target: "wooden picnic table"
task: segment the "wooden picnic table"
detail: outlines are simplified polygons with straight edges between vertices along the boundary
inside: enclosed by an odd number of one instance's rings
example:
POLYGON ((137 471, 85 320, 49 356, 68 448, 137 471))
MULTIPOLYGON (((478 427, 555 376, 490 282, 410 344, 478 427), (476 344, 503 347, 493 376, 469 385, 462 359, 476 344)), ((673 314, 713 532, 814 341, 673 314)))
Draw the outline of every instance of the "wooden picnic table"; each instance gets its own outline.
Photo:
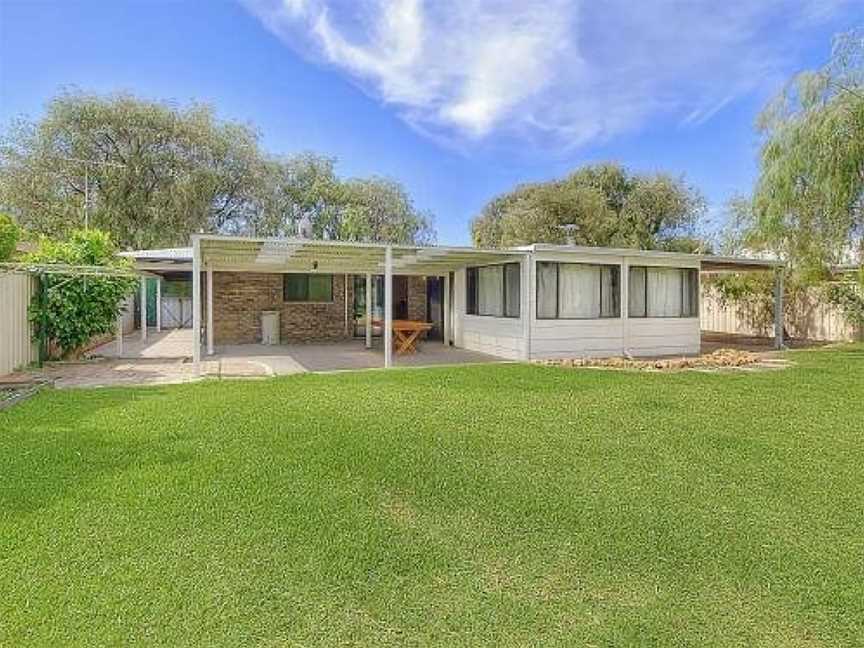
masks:
MULTIPOLYGON (((392 320, 392 328, 394 335, 394 345, 397 355, 410 354, 415 353, 422 334, 429 331, 433 325, 426 322, 410 320, 392 320)), ((384 324, 384 320, 373 320, 373 324, 383 328, 384 324)))

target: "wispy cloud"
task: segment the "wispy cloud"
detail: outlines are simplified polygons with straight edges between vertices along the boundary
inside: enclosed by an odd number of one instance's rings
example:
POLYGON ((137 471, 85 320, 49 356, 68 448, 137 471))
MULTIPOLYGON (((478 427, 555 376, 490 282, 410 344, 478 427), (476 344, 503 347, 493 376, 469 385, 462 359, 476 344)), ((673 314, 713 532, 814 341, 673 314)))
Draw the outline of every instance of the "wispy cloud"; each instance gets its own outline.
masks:
POLYGON ((635 2, 628 0, 469 0, 424 3, 420 0, 358 0, 348 3, 323 0, 243 0, 244 4, 285 43, 312 59, 340 69, 373 96, 395 107, 406 121, 431 136, 476 141, 498 132, 571 147, 636 129, 654 117, 677 118, 685 128, 703 124, 742 94, 787 72, 784 62, 801 31, 836 14, 843 0, 777 0, 717 2, 710 0, 635 2))

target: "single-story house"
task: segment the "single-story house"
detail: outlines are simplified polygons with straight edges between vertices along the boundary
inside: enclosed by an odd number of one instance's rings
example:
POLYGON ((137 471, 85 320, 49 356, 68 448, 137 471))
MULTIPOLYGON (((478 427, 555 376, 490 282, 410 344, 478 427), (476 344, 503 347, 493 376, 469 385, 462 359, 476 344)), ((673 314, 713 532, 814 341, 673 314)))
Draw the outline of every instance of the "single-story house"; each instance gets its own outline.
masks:
MULTIPOLYGON (((691 355, 700 351, 699 286, 701 272, 773 270, 777 278, 777 345, 782 344, 782 268, 777 261, 652 251, 539 244, 503 249, 441 246, 433 247, 295 239, 271 239, 193 234, 192 247, 126 252, 143 276, 159 276, 157 300, 162 301, 160 285, 184 280, 191 284, 186 296, 194 341, 190 354, 196 362, 217 345, 261 342, 263 316, 277 313, 279 339, 283 344, 360 338, 369 345, 374 334, 384 337, 384 367, 392 364, 392 320, 418 320, 432 324, 430 337, 449 345, 514 360, 576 357, 691 355)), ((161 303, 155 317, 164 315, 161 303)))

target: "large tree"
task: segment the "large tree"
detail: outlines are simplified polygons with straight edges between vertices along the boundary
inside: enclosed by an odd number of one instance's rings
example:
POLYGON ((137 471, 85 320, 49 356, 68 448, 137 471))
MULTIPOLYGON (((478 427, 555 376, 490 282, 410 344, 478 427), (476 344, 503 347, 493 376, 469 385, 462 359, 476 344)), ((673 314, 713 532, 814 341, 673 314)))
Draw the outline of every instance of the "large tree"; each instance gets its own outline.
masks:
POLYGON ((344 180, 336 176, 334 159, 308 153, 285 157, 269 157, 259 149, 257 132, 247 125, 217 119, 209 107, 198 103, 184 108, 125 95, 102 96, 69 91, 51 101, 39 122, 16 121, 0 139, 0 204, 16 215, 19 222, 33 232, 61 237, 86 224, 107 231, 121 248, 141 248, 188 244, 190 232, 217 232, 266 236, 296 236, 300 222, 309 221, 314 237, 401 243, 434 241, 431 216, 415 208, 405 189, 395 181, 377 178, 344 180), (85 196, 90 199, 85 219, 85 196))
POLYGON ((390 242, 395 243, 432 243, 435 239, 431 215, 416 208, 402 185, 392 180, 379 178, 341 180, 335 173, 335 160, 310 153, 304 153, 292 157, 268 161, 266 168, 266 179, 262 186, 256 213, 248 224, 250 230, 262 236, 295 236, 302 221, 309 222, 314 237, 337 240, 390 242))
POLYGON ((483 247, 501 247, 534 243, 572 243, 580 245, 629 247, 646 249, 669 248, 690 250, 701 245, 695 237, 695 227, 705 208, 704 200, 697 190, 680 179, 664 174, 634 174, 613 162, 582 167, 565 178, 548 182, 522 185, 492 200, 472 223, 472 235, 475 245, 483 247))
POLYGON ((22 225, 39 234, 62 235, 85 225, 85 210, 90 225, 109 231, 121 247, 143 247, 187 243, 190 231, 218 231, 241 219, 254 196, 261 158, 255 132, 245 125, 217 120, 208 106, 195 104, 183 109, 122 94, 103 96, 75 92, 62 93, 48 104, 44 117, 35 124, 21 120, 13 124, 0 143, 0 202, 15 212, 22 225))
POLYGON ((864 261, 864 30, 837 36, 830 62, 820 70, 803 72, 795 76, 779 95, 761 113, 758 124, 764 138, 760 159, 760 175, 753 198, 751 238, 778 253, 798 269, 817 276, 833 264, 855 260, 864 261))

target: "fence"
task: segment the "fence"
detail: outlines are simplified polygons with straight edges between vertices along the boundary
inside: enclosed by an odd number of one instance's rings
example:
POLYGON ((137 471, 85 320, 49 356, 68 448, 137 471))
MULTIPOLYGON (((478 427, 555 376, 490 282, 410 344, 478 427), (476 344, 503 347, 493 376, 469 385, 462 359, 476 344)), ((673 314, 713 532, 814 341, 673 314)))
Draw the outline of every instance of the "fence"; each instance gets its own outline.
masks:
MULTIPOLYGON (((792 338, 827 341, 850 341, 864 339, 864 329, 857 329, 844 318, 842 313, 837 307, 820 300, 814 292, 796 301, 793 314, 786 310, 785 319, 785 330, 792 338)), ((773 336, 771 325, 761 327, 752 325, 752 319, 745 308, 737 305, 722 305, 715 292, 703 290, 700 314, 702 330, 753 336, 773 336)))
POLYGON ((38 350, 32 335, 31 327, 28 317, 28 310, 31 298, 35 290, 35 278, 27 274, 8 273, 0 275, 0 375, 4 375, 38 360, 38 350))

